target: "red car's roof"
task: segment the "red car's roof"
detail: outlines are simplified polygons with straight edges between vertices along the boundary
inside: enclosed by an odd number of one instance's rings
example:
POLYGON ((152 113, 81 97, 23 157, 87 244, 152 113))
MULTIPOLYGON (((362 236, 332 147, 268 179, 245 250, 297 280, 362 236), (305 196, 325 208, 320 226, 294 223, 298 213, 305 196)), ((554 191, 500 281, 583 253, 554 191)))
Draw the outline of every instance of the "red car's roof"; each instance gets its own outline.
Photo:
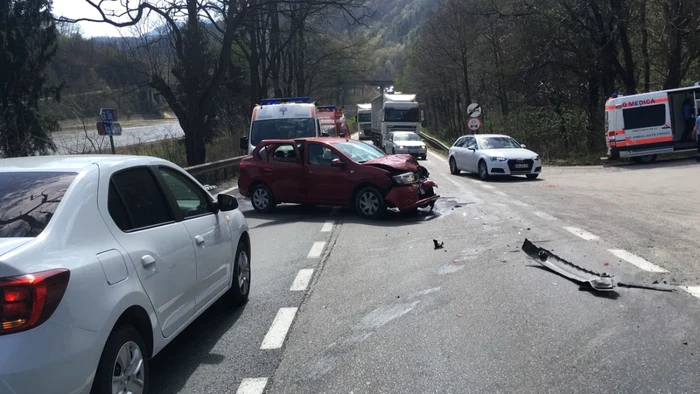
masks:
MULTIPOLYGON (((349 138, 337 137, 308 137, 306 138, 297 138, 292 140, 299 142, 302 141, 318 142, 323 143, 344 142, 349 140, 349 138)), ((280 144, 289 143, 290 139, 271 139, 262 141, 257 145, 270 144, 280 144)), ((353 140, 352 141, 358 142, 360 141, 353 140)))

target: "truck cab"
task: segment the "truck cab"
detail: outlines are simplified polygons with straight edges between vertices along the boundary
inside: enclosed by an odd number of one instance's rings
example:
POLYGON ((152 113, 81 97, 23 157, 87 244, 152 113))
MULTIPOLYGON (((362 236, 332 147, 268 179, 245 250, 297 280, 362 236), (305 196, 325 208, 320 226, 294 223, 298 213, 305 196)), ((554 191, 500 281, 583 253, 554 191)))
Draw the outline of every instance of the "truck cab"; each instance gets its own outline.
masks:
POLYGON ((383 141, 387 139, 388 134, 394 131, 413 131, 419 134, 421 123, 421 111, 415 94, 393 94, 385 93, 375 98, 372 102, 372 114, 371 118, 372 124, 372 139, 375 146, 381 146, 383 141))
POLYGON ((355 117, 357 128, 357 132, 360 139, 364 139, 371 138, 371 133, 370 133, 372 126, 371 118, 372 116, 372 105, 368 103, 366 104, 357 104, 355 117))

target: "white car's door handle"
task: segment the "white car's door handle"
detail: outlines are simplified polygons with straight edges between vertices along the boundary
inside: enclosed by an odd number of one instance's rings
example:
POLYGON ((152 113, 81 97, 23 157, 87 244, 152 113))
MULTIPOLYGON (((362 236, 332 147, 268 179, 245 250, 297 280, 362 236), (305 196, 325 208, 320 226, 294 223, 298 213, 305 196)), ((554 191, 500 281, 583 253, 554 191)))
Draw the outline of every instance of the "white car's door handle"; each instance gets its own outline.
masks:
POLYGON ((198 235, 197 234, 194 238, 195 241, 198 246, 200 246, 204 244, 205 242, 204 238, 202 236, 198 235))
POLYGON ((156 262, 154 258, 150 255, 143 255, 141 259, 142 266, 145 268, 149 268, 151 266, 156 262))

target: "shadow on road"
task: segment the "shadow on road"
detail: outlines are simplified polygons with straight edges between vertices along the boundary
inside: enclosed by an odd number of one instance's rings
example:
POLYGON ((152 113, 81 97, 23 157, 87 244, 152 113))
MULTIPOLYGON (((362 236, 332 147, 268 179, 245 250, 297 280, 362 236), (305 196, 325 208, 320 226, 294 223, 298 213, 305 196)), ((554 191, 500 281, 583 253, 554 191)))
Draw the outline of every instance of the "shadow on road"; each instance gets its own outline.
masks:
POLYGON ((150 388, 152 393, 165 393, 180 392, 184 387, 191 376, 201 364, 218 364, 225 360, 225 355, 211 353, 212 348, 217 344, 220 339, 238 320, 245 309, 245 305, 236 308, 229 306, 220 300, 214 304, 179 335, 154 358, 150 365, 150 388))
POLYGON ((266 214, 255 211, 246 200, 241 200, 241 212, 249 219, 257 219, 265 222, 255 225, 251 225, 251 228, 259 228, 299 222, 308 223, 324 223, 334 217, 333 210, 337 210, 337 216, 342 218, 343 222, 357 223, 375 226, 392 227, 409 225, 438 218, 445 211, 453 208, 459 204, 451 199, 440 198, 432 212, 428 209, 419 209, 417 213, 403 213, 396 210, 389 209, 381 220, 372 220, 359 218, 352 208, 290 204, 280 204, 271 212, 266 214))
MULTIPOLYGON (((502 176, 494 176, 490 177, 488 181, 483 181, 479 178, 478 174, 472 173, 464 173, 464 172, 459 175, 455 175, 463 178, 470 179, 480 181, 486 183, 513 183, 526 182, 524 183, 540 182, 546 180, 540 176, 536 180, 531 180, 523 176, 516 176, 512 175, 502 176)), ((449 176, 455 176, 454 174, 449 176)))
POLYGON ((660 168, 689 167, 687 166, 700 166, 700 163, 697 163, 695 157, 685 157, 683 158, 671 158, 663 160, 660 160, 654 163, 648 164, 630 162, 626 163, 619 163, 603 166, 606 168, 617 168, 627 170, 644 170, 660 168))

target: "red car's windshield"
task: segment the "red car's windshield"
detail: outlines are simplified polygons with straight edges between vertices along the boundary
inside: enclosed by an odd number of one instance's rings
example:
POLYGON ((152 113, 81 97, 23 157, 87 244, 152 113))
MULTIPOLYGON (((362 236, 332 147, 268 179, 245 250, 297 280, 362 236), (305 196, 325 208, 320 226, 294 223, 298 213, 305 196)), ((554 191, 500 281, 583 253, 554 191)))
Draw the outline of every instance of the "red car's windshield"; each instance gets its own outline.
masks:
POLYGON ((360 163, 386 156, 383 152, 367 144, 360 142, 344 141, 346 142, 341 142, 333 143, 332 145, 352 160, 356 162, 360 163))

